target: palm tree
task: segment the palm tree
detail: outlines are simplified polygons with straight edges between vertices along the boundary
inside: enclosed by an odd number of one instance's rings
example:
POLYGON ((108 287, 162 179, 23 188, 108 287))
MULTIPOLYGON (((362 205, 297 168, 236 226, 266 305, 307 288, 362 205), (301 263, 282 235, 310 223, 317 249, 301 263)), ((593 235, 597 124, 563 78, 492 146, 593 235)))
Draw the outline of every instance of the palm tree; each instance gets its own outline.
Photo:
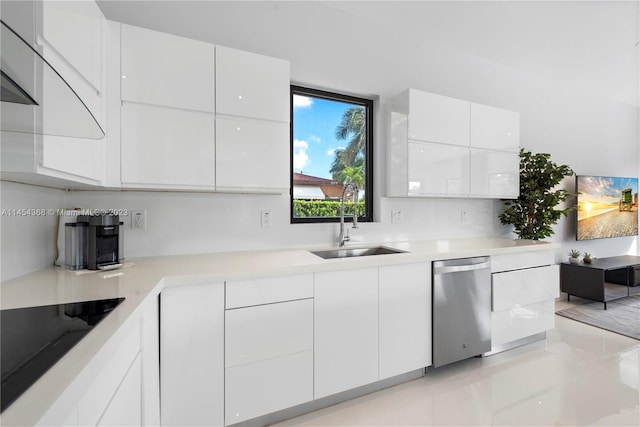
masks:
MULTIPOLYGON (((330 170, 334 179, 339 181, 344 182, 344 170, 348 167, 359 169, 362 174, 362 181, 364 181, 364 152, 366 145, 366 111, 364 107, 360 106, 356 106, 345 110, 340 123, 336 128, 335 133, 336 138, 343 140, 351 136, 346 148, 337 150, 336 149, 334 161, 330 170)), ((358 188, 363 188, 359 184, 358 188)))

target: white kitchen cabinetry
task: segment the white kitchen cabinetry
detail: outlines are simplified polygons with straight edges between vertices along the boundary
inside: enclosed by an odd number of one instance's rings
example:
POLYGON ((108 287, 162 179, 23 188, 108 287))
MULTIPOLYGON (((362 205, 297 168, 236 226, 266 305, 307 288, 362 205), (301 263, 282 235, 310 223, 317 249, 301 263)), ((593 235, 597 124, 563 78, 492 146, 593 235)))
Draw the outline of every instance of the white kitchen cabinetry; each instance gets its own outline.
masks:
POLYGON ((226 282, 227 298, 227 309, 225 313, 225 425, 233 424, 310 401, 313 397, 313 275, 309 274, 226 282))
POLYGON ((431 365, 431 266, 427 263, 379 266, 379 379, 389 378, 431 365))
POLYGON ((314 379, 314 395, 316 399, 377 381, 378 377, 378 268, 366 268, 362 269, 315 273, 314 290, 314 379))
POLYGON ((469 146, 469 126, 470 102, 437 94, 410 89, 401 96, 406 97, 409 105, 408 134, 409 139, 431 142, 436 142, 456 145, 469 146))
POLYGON ((290 115, 289 102, 290 98, 289 91, 290 79, 289 62, 283 60, 220 46, 216 46, 216 113, 220 114, 284 122, 289 122, 290 115))
POLYGON ((290 98, 289 89, 290 79, 289 62, 283 60, 216 45, 216 190, 221 191, 234 191, 263 193, 287 193, 290 185, 289 177, 290 159, 290 98))
POLYGON ((519 154, 515 153, 495 150, 470 148, 470 169, 469 173, 470 191, 471 196, 503 198, 517 198, 519 191, 519 154))
POLYGON ((225 118, 217 117, 216 122, 216 190, 221 191, 233 191, 242 190, 258 192, 273 192, 279 188, 284 192, 289 186, 290 150, 289 144, 282 141, 289 141, 289 124, 278 122, 237 118, 225 118))
POLYGON ((519 152, 520 128, 520 124, 519 113, 485 105, 474 103, 470 103, 470 146, 472 147, 499 150, 515 153, 519 152))
POLYGON ((468 148, 443 144, 431 143, 416 141, 410 141, 408 145, 408 181, 409 195, 467 196, 469 192, 469 152, 468 148))
POLYGON ((559 295, 559 267, 553 264, 553 250, 526 252, 516 254, 496 255, 491 257, 492 267, 492 351, 508 348, 519 341, 554 328, 555 315, 554 308, 554 301, 559 295))
POLYGON ((416 90, 411 88, 389 102, 389 143, 387 147, 387 178, 388 196, 513 198, 519 195, 519 117, 518 113, 416 90))
POLYGON ((204 425, 224 425, 224 283, 214 283, 165 288, 161 295, 160 341, 161 403, 162 412, 161 421, 163 426, 204 425))
POLYGON ((121 146, 122 160, 121 166, 123 187, 137 187, 183 189, 214 189, 214 116, 210 113, 143 104, 125 102, 122 106, 122 142, 121 146))
POLYGON ((140 355, 137 356, 123 380, 97 424, 97 426, 129 426, 142 425, 142 410, 140 402, 141 396, 141 366, 140 355))
MULTIPOLYGON (((2 177, 8 180, 66 188, 80 188, 103 185, 106 164, 105 158, 106 142, 105 138, 97 140, 66 136, 70 134, 67 128, 58 124, 62 122, 81 127, 84 119, 89 120, 88 116, 76 119, 75 115, 70 119, 64 114, 75 114, 74 106, 80 106, 80 102, 75 100, 66 107, 60 105, 63 97, 57 90, 58 79, 54 82, 48 78, 55 73, 42 73, 42 67, 31 67, 37 71, 21 83, 33 93, 41 105, 42 112, 34 115, 33 130, 44 129, 46 135, 9 132, 2 132, 2 177)), ((34 43, 34 47, 79 96, 102 128, 106 129, 106 21, 95 1, 69 2, 25 2, 16 7, 27 8, 25 16, 34 17, 32 26, 17 21, 15 27, 22 31, 34 31, 30 34, 20 33, 26 40, 34 43)), ((3 107, 3 114, 14 110, 3 107)), ((12 14, 7 23, 11 27, 12 14)))
POLYGON ((122 24, 121 35, 121 177, 123 188, 153 188, 211 190, 215 189, 214 59, 214 46, 207 43, 122 24))

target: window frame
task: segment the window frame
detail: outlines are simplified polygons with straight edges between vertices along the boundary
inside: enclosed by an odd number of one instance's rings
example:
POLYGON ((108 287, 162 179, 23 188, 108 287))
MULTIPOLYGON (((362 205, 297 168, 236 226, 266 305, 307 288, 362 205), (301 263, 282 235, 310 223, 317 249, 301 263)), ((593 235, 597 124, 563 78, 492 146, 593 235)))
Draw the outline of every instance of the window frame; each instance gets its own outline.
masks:
POLYGON ((374 183, 373 174, 373 155, 374 101, 370 99, 357 97, 349 95, 306 87, 295 85, 290 85, 290 196, 290 220, 292 224, 301 223, 337 223, 341 219, 338 217, 294 217, 294 198, 293 194, 294 158, 294 104, 293 99, 294 95, 308 96, 330 100, 349 103, 365 107, 366 132, 365 153, 365 193, 364 197, 365 207, 364 215, 358 217, 358 222, 373 222, 373 187, 374 183))

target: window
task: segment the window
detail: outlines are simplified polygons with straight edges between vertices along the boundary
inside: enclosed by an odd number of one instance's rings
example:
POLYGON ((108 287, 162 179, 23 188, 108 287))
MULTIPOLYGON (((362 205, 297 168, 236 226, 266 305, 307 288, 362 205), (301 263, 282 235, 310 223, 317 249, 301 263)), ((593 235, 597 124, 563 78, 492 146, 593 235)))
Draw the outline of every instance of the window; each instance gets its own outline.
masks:
POLYGON ((373 101, 355 97, 296 86, 291 86, 291 219, 292 223, 335 222, 339 220, 340 199, 345 188, 345 216, 351 216, 357 209, 359 221, 372 221, 373 206, 372 131, 373 101), (357 192, 351 190, 347 183, 357 187, 357 192))

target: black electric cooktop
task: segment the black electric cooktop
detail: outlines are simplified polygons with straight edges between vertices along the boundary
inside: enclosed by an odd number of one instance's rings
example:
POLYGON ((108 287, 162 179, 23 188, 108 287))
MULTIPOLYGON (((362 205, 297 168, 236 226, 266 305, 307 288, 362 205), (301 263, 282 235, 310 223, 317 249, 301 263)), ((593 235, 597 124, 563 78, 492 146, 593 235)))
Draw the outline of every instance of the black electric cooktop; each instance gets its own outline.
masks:
POLYGON ((2 412, 59 360, 96 325, 118 305, 125 299, 123 298, 110 299, 64 304, 0 310, 0 335, 1 371, 0 412, 2 412))

